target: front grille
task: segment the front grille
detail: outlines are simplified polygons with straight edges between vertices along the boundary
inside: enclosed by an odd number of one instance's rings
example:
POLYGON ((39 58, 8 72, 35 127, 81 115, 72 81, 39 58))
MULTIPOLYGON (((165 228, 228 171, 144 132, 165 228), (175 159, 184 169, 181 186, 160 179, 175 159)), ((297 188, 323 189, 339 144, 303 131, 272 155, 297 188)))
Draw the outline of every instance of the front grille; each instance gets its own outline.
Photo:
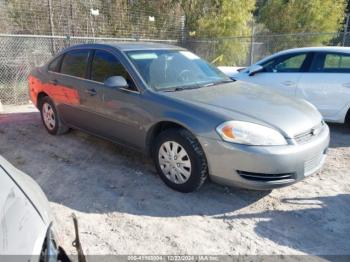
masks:
POLYGON ((309 160, 304 163, 304 175, 306 176, 311 174, 313 170, 314 170, 319 167, 323 158, 324 154, 320 154, 316 156, 309 160))
POLYGON ((320 124, 314 127, 307 131, 302 133, 295 136, 294 139, 298 144, 304 144, 308 142, 317 137, 324 131, 325 125, 324 121, 323 120, 320 124))
POLYGON ((271 174, 257 173, 241 171, 237 171, 240 176, 245 179, 255 181, 260 181, 264 182, 273 181, 287 180, 294 179, 295 175, 294 173, 289 173, 275 174, 271 174))

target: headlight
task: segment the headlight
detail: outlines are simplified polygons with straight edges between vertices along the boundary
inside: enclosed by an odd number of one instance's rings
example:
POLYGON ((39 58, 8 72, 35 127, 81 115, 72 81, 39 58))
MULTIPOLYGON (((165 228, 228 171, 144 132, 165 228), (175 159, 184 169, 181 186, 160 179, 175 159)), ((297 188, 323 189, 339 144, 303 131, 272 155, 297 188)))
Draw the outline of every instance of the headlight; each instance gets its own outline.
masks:
POLYGON ((238 121, 227 121, 217 127, 216 130, 223 140, 229 142, 240 144, 265 146, 270 145, 287 145, 287 141, 285 139, 278 131, 268 127, 248 122, 238 121))

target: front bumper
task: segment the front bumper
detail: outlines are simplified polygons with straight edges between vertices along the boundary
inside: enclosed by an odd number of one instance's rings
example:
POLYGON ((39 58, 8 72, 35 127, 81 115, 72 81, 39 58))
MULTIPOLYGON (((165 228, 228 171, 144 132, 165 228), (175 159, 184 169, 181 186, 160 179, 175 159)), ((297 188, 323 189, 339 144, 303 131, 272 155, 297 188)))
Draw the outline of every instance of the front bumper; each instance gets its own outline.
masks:
POLYGON ((324 163, 329 142, 329 129, 326 125, 322 132, 310 141, 304 144, 291 144, 284 146, 251 146, 228 143, 221 140, 210 139, 201 137, 198 138, 205 152, 208 163, 210 177, 213 181, 221 184, 259 190, 268 190, 289 185, 301 180, 308 176, 318 172, 322 167, 324 163))

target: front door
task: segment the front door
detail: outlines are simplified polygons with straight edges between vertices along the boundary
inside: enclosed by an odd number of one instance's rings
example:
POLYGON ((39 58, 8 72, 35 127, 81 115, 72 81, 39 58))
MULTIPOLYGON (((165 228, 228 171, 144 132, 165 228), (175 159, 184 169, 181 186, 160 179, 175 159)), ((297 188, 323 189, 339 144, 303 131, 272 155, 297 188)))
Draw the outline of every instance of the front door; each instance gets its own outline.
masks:
POLYGON ((267 61, 260 65, 264 67, 263 71, 251 76, 246 75, 242 80, 258 84, 264 87, 288 96, 295 96, 297 86, 305 66, 306 66, 307 57, 307 53, 297 53, 295 54, 291 54, 279 56, 267 61))
POLYGON ((91 112, 89 130, 97 134, 116 141, 136 147, 142 147, 144 139, 142 127, 145 122, 147 117, 144 109, 143 111, 144 102, 141 95, 128 72, 120 62, 116 55, 108 51, 102 50, 95 50, 91 61, 90 70, 90 75, 85 86, 85 97, 82 103, 86 110, 91 112), (111 76, 121 76, 125 78, 128 83, 128 88, 110 88, 104 85, 104 81, 111 76))

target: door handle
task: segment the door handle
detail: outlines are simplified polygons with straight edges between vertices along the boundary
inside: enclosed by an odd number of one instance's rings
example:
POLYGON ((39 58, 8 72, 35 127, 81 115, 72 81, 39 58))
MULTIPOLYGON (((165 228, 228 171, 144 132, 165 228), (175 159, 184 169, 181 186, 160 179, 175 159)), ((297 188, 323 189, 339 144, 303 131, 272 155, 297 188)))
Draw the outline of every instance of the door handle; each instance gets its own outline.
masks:
POLYGON ((350 83, 344 83, 343 86, 344 87, 350 88, 350 83))
POLYGON ((281 83, 284 85, 287 86, 294 86, 295 84, 295 82, 291 81, 286 81, 281 83))
POLYGON ((53 85, 57 85, 58 84, 58 80, 56 79, 52 79, 54 80, 50 80, 49 83, 53 85))
POLYGON ((86 89, 85 92, 90 95, 93 96, 95 96, 97 93, 95 89, 86 89))

